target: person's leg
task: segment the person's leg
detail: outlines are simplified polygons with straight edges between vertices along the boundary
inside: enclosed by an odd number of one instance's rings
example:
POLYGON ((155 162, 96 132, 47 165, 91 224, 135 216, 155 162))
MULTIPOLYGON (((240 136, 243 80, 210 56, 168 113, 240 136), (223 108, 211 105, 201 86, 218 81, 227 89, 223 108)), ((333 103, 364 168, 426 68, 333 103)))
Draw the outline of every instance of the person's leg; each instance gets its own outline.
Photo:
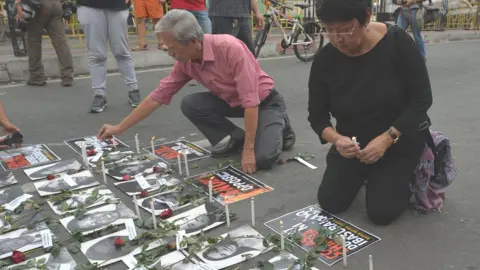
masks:
POLYGON ((360 189, 364 184, 368 170, 367 166, 363 164, 356 158, 350 159, 345 158, 340 155, 333 145, 326 156, 326 167, 321 184, 318 190, 318 201, 321 208, 333 214, 341 213, 347 210, 357 195, 360 189))
POLYGON ((212 30, 212 34, 228 34, 232 35, 233 31, 233 18, 227 17, 211 17, 212 30))
POLYGON ((208 16, 208 12, 205 10, 189 10, 196 18, 198 22, 202 28, 203 32, 207 34, 211 34, 212 32, 212 24, 210 19, 208 16))
MULTIPOLYGON (((164 16, 164 12, 162 4, 160 4, 158 0, 145 0, 146 9, 148 14, 148 17, 151 18, 153 24, 156 25, 160 19, 164 16)), ((163 45, 163 43, 161 39, 160 33, 156 33, 157 39, 157 48, 159 49, 163 49, 162 43, 163 45)))
POLYGON ((416 9, 412 9, 410 14, 412 19, 411 22, 412 33, 415 41, 420 52, 422 56, 426 59, 426 54, 424 42, 421 32, 422 25, 418 25, 415 20, 418 9, 414 8, 416 9))
POLYGON ((47 23, 45 28, 52 41, 52 44, 58 57, 60 70, 62 83, 63 86, 71 86, 73 82, 73 61, 71 52, 65 35, 65 31, 63 19, 63 10, 62 6, 60 2, 45 2, 51 5, 52 11, 52 15, 50 19, 47 23))
POLYGON ((37 86, 42 86, 46 85, 46 79, 44 73, 44 67, 42 63, 42 35, 44 27, 48 18, 49 13, 42 16, 35 16, 32 20, 27 26, 27 48, 29 64, 29 77, 27 80, 27 84, 37 86))
POLYGON ((239 39, 247 46, 252 53, 253 54, 255 54, 255 49, 253 40, 252 35, 252 28, 251 19, 249 18, 240 18, 242 19, 237 19, 237 22, 238 32, 236 36, 239 39))
POLYGON ((243 107, 232 108, 223 100, 209 92, 191 94, 183 98, 181 102, 181 109, 183 113, 190 121, 209 141, 212 146, 217 145, 221 140, 230 135, 231 138, 236 141, 243 141, 244 135, 244 131, 238 127, 225 117, 243 117, 244 113, 243 107))
MULTIPOLYGON (((133 51, 146 50, 147 48, 146 37, 146 28, 145 23, 147 15, 147 11, 146 0, 138 0, 134 1, 134 7, 136 20, 137 26, 136 24, 137 35, 139 43, 139 46, 136 47, 132 49, 133 51)), ((128 15, 127 18, 128 20, 128 15)))
POLYGON ((128 48, 126 24, 128 16, 128 10, 118 11, 108 10, 110 11, 106 11, 107 15, 108 30, 107 34, 112 52, 117 62, 120 71, 129 90, 128 97, 132 107, 137 107, 140 102, 140 94, 131 53, 128 48))
POLYGON ((406 15, 402 8, 400 10, 397 19, 396 24, 401 28, 405 30, 407 30, 408 26, 408 21, 406 17, 404 16, 406 15))
POLYGON ((107 103, 105 93, 107 74, 106 59, 107 61, 107 18, 104 10, 82 6, 78 8, 77 13, 78 19, 81 25, 85 35, 87 48, 89 53, 89 64, 90 74, 92 81, 92 87, 94 91, 94 100, 90 109, 91 112, 102 112, 106 106, 107 103))
POLYGON ((422 152, 425 146, 425 136, 418 136, 414 139, 405 137, 404 140, 409 139, 402 145, 397 145, 397 149, 392 148, 385 156, 372 166, 371 172, 367 179, 368 183, 367 187, 366 198, 367 213, 370 219, 374 224, 381 225, 388 225, 394 221, 408 208, 412 194, 410 183, 413 179, 414 175, 414 171, 419 163, 422 152), (401 147, 403 154, 397 154, 401 147))

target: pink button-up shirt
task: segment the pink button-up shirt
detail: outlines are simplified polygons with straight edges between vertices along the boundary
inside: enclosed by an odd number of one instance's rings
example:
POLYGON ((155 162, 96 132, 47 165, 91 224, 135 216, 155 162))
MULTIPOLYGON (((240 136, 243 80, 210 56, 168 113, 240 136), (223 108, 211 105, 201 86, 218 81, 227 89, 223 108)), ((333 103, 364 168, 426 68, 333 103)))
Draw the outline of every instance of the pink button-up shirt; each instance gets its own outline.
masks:
POLYGON ((232 107, 242 106, 244 108, 249 108, 258 106, 270 93, 274 86, 273 79, 261 69, 258 62, 243 42, 230 35, 213 35, 205 34, 203 44, 203 61, 197 63, 190 61, 184 63, 176 62, 172 69, 167 77, 161 80, 158 87, 150 93, 150 97, 154 100, 162 104, 170 104, 173 96, 192 79, 194 79, 203 85, 214 94, 226 102, 232 107))

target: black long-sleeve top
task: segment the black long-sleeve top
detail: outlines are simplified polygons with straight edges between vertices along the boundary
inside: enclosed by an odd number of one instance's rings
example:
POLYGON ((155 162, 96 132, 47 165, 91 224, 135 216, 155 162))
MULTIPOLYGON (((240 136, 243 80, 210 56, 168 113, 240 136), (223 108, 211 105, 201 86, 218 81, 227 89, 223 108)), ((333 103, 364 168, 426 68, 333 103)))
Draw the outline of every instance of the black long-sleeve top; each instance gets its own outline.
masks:
POLYGON ((430 82, 425 62, 412 38, 403 30, 396 26, 387 25, 388 29, 387 33, 377 45, 366 54, 354 57, 348 57, 329 44, 318 52, 312 64, 309 82, 308 120, 323 144, 328 143, 321 137, 325 128, 332 127, 331 116, 336 119, 336 130, 339 134, 350 137, 356 136, 363 147, 374 138, 388 130, 392 125, 402 133, 402 138, 418 134, 430 126, 430 121, 427 112, 432 103, 432 96, 430 82))

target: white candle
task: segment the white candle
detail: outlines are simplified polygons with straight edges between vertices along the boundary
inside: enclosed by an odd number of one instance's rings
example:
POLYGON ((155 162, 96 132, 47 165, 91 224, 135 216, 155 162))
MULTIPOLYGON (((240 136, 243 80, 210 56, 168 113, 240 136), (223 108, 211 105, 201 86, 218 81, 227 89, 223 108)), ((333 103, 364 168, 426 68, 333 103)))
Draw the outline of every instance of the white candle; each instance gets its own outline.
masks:
POLYGON ((151 142, 151 149, 153 154, 155 154, 154 142, 155 136, 153 136, 151 142))
POLYGON ((181 155, 179 152, 177 155, 177 159, 179 175, 182 175, 182 168, 181 159, 181 155))
POLYGON ((152 199, 150 202, 152 216, 154 228, 156 231, 157 227, 157 224, 155 212, 154 206, 154 202, 152 199))
POLYGON ((254 197, 252 197, 251 200, 251 214, 252 222, 252 226, 255 227, 255 210, 254 201, 254 197))
POLYGON ((352 140, 356 146, 358 146, 358 142, 356 137, 352 137, 352 140))
POLYGON ((83 162, 86 165, 84 166, 88 166, 88 161, 86 147, 86 143, 85 141, 81 143, 81 150, 83 162))
POLYGON ((225 204, 225 210, 227 223, 227 227, 230 228, 230 220, 229 209, 228 204, 225 204))
POLYGON ((185 153, 184 156, 185 168, 185 172, 187 177, 189 176, 189 172, 188 161, 187 153, 185 153))
POLYGON ((212 181, 213 177, 212 176, 209 180, 209 201, 212 202, 213 202, 213 186, 212 181))
POLYGON ((138 134, 136 134, 135 137, 135 141, 137 154, 141 153, 140 152, 140 149, 138 137, 138 134))
POLYGON ((106 171, 105 166, 104 159, 102 156, 101 160, 101 164, 102 172, 103 180, 105 185, 107 184, 106 171))
POLYGON ((114 149, 116 149, 117 143, 116 137, 114 136, 112 136, 112 140, 114 149))
POLYGON ((342 240, 342 244, 343 260, 343 267, 346 268, 348 266, 347 261, 347 257, 346 244, 346 240, 344 235, 341 236, 342 240))
POLYGON ((281 239, 281 250, 283 251, 285 248, 284 231, 284 229, 283 222, 284 221, 280 220, 280 225, 281 237, 280 241, 281 239))
POLYGON ((369 270, 373 270, 373 259, 372 255, 369 255, 369 270))
POLYGON ((140 214, 139 207, 136 195, 134 193, 133 198, 135 209, 136 215, 139 219, 140 218, 140 214))

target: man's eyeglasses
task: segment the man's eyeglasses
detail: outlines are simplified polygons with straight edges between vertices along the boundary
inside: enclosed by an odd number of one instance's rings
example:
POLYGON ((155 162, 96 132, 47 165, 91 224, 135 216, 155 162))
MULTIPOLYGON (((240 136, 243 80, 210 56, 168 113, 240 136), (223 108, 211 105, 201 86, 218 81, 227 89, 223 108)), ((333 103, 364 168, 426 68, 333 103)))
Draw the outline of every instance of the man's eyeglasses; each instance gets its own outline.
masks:
POLYGON ((345 32, 340 32, 327 30, 325 26, 323 24, 321 29, 320 31, 320 34, 330 36, 351 36, 356 28, 357 23, 356 20, 353 26, 349 31, 345 32))

